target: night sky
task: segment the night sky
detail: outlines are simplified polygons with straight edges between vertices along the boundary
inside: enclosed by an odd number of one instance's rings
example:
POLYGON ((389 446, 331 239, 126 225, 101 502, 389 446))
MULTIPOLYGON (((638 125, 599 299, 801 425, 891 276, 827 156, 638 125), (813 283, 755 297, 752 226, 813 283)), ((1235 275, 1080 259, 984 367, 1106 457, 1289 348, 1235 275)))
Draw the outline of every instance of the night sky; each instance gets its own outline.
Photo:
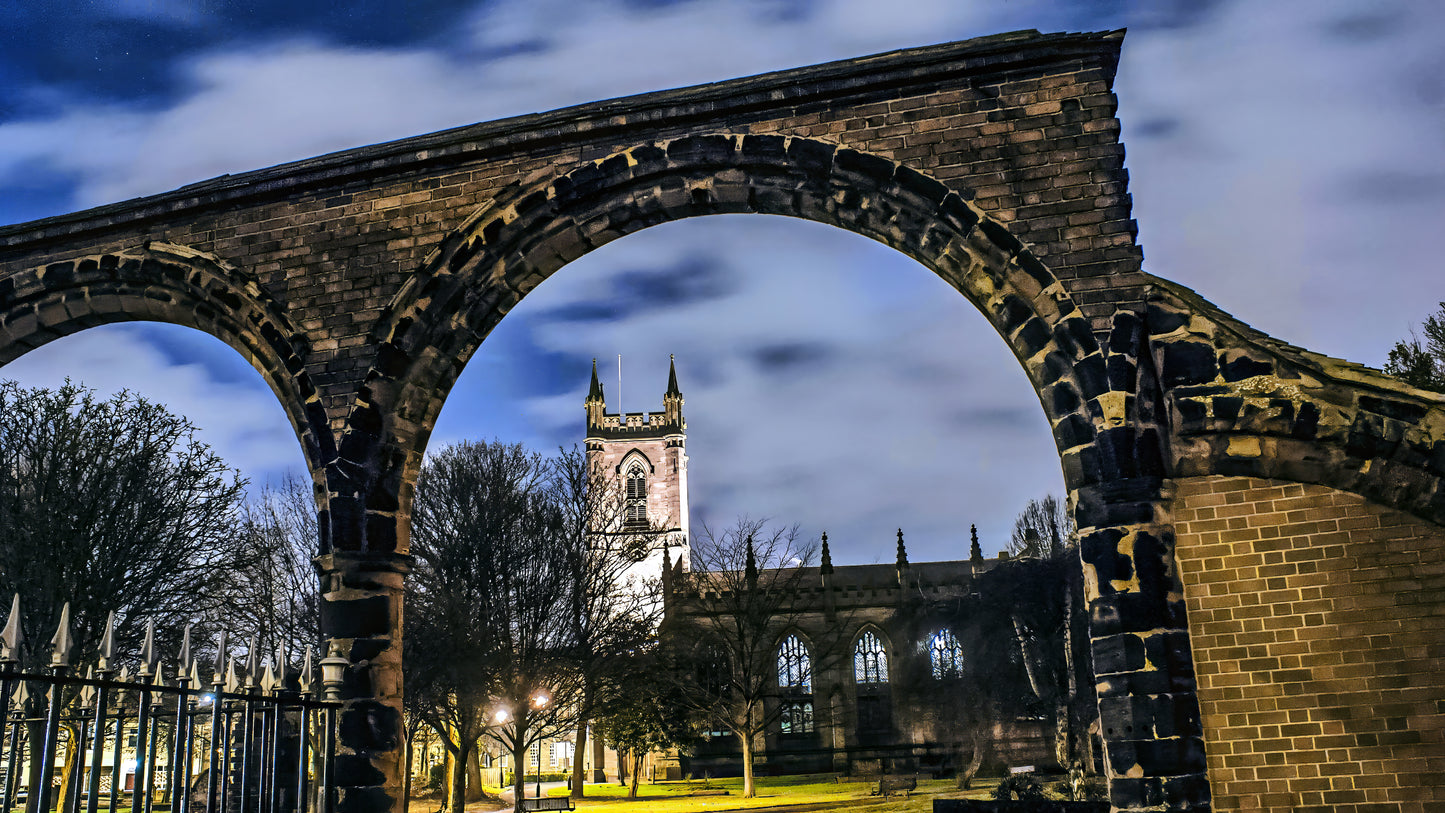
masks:
MULTIPOLYGON (((1129 28, 1115 88, 1146 271, 1184 284, 1251 325, 1295 345, 1374 366, 1445 297, 1437 236, 1445 225, 1445 5, 1434 2, 1105 2, 801 0, 526 0, 435 3, 118 0, 3 4, 0 28, 0 223, 16 223, 158 192, 208 178, 460 125, 625 95, 1026 28, 1077 31, 1129 28)), ((623 355, 622 408, 660 410, 669 353, 675 354, 689 423, 693 522, 723 527, 742 514, 796 524, 810 538, 827 529, 837 563, 892 561, 894 529, 903 527, 914 561, 964 557, 971 522, 988 552, 999 549, 1026 500, 1064 489, 1046 421, 1020 367, 975 308, 921 266, 883 246, 827 226, 764 216, 724 216, 664 225, 607 245, 562 270, 525 299, 486 341, 455 389, 433 435, 433 447, 470 436, 522 441, 542 450, 581 441, 588 367, 598 357, 611 411, 617 408, 617 355, 623 355)), ((301 468, 301 451, 263 380, 234 351, 202 333, 166 325, 132 324, 89 330, 29 353, 2 373, 30 384, 56 385, 67 375, 104 391, 129 387, 192 417, 212 444, 258 486, 301 468)))

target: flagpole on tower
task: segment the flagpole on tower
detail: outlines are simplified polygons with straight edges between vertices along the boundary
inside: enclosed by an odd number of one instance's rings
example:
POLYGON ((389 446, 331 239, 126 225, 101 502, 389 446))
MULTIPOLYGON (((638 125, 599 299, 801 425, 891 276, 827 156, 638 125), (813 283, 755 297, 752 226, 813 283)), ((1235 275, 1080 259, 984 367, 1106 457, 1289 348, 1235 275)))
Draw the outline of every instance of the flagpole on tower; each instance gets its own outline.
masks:
POLYGON ((622 355, 618 353, 618 413, 622 427, 626 425, 625 414, 622 402, 622 355))

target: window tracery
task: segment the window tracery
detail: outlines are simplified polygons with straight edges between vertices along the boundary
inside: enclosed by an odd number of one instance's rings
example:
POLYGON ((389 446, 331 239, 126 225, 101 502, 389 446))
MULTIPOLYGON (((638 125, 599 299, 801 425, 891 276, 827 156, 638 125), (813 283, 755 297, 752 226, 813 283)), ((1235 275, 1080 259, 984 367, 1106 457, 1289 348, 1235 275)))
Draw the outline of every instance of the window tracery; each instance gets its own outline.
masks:
POLYGON ((870 629, 860 635, 855 645, 854 660, 854 668, 855 682, 860 685, 870 685, 885 684, 889 682, 889 676, 886 650, 877 635, 870 629))

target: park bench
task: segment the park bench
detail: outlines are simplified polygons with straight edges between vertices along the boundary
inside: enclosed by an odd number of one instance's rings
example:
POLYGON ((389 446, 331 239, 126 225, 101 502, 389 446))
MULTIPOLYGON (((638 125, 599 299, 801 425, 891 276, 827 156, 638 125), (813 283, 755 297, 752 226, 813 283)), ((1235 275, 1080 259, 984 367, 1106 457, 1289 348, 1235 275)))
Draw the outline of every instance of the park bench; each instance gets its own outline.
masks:
POLYGON ((916 789, 917 781, 916 775, 885 775, 880 777, 877 786, 872 795, 886 797, 892 794, 901 792, 906 796, 912 791, 916 789))
POLYGON ((543 797, 541 798, 524 798, 521 802, 521 811, 569 811, 576 810, 570 797, 543 797))

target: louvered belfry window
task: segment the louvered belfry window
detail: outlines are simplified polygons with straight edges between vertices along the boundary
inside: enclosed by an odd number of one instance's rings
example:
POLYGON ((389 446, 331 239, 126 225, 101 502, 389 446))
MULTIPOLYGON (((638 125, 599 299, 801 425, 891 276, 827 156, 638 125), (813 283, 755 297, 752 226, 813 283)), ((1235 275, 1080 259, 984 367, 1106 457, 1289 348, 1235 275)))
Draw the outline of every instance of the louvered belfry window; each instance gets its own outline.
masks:
POLYGON ((644 468, 640 462, 634 462, 628 470, 626 477, 626 493, 625 522, 630 526, 646 525, 647 521, 647 500, 646 493, 647 489, 646 474, 644 468))

